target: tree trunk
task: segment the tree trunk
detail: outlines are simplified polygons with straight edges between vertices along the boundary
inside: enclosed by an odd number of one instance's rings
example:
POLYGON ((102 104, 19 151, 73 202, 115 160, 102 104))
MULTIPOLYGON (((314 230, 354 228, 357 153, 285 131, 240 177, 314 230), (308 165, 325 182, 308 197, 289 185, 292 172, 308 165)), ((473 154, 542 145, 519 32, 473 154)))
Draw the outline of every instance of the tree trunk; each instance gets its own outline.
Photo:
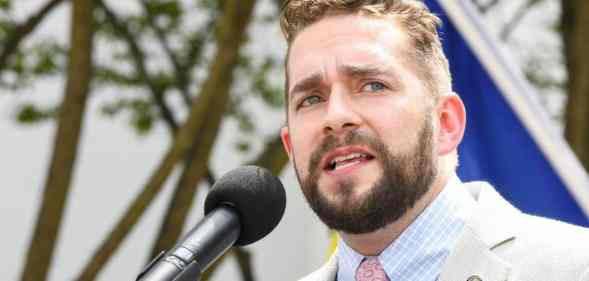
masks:
POLYGON ((562 0, 562 10, 561 21, 563 33, 564 48, 568 73, 568 100, 566 105, 565 122, 566 120, 565 137, 580 160, 586 169, 589 169, 589 61, 589 2, 585 0, 562 0))
POLYGON ((60 228, 75 162, 91 77, 92 67, 93 7, 93 0, 74 0, 72 5, 71 43, 64 99, 59 113, 57 133, 54 142, 53 153, 43 195, 43 199, 31 243, 26 258, 25 266, 21 276, 21 280, 32 281, 46 280, 60 228))
POLYGON ((163 184, 172 171, 178 161, 182 160, 192 145, 195 137, 199 139, 198 149, 196 153, 207 159, 215 140, 219 125, 229 99, 228 91, 234 68, 237 63, 239 50, 243 41, 245 32, 252 15, 255 0, 245 1, 229 1, 225 3, 223 15, 219 24, 216 54, 209 70, 208 78, 204 84, 201 92, 193 104, 187 121, 180 129, 172 145, 140 194, 132 203, 125 213, 95 253, 76 280, 94 280, 96 276, 116 250, 161 189, 163 184))

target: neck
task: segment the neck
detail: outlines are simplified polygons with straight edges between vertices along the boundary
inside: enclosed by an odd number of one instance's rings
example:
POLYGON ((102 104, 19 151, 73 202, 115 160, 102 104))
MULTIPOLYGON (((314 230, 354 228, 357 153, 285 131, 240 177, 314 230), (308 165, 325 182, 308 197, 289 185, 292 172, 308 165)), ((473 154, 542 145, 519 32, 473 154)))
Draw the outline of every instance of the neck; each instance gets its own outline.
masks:
POLYGON ((365 256, 377 256, 389 245, 397 239, 403 232, 422 212, 436 197, 441 192, 448 181, 451 174, 444 173, 436 177, 430 188, 404 215, 394 222, 382 228, 370 233, 360 234, 351 234, 340 232, 340 235, 347 245, 348 245, 357 252, 365 256))

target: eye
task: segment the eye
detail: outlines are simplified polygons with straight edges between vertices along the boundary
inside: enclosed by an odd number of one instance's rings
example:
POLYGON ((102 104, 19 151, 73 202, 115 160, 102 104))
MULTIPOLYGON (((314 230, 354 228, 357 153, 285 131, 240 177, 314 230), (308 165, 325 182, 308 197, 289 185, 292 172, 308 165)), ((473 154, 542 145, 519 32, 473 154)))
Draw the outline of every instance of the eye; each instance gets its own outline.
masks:
POLYGON ((316 104, 322 101, 322 98, 319 96, 315 95, 311 95, 302 99, 302 100, 299 104, 298 108, 307 107, 316 104))
POLYGON ((376 81, 365 83, 361 89, 362 92, 379 92, 385 89, 386 89, 386 87, 383 83, 376 81))

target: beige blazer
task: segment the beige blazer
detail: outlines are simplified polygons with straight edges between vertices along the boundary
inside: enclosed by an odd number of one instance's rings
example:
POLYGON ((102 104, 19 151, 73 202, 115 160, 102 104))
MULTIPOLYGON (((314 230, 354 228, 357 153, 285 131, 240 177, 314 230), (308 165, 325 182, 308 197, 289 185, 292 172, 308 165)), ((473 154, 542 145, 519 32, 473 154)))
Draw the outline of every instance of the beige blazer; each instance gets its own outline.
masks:
MULTIPOLYGON (((589 281, 589 229, 583 228, 557 221, 523 214, 504 199, 488 184, 483 182, 473 182, 464 184, 476 202, 473 212, 467 221, 458 241, 442 269, 439 281, 589 281)), ((334 281, 337 273, 337 258, 334 254, 326 264, 300 281, 334 281)))

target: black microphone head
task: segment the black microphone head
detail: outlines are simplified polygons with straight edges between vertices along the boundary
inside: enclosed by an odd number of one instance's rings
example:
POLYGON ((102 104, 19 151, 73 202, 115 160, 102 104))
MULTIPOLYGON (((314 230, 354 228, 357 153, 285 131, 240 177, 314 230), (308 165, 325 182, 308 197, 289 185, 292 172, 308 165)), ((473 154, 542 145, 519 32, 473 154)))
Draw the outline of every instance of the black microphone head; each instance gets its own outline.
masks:
POLYGON ((204 209, 205 215, 217 207, 224 204, 231 206, 239 213, 241 228, 239 238, 234 244, 238 246, 248 245, 262 238, 272 231, 278 224, 284 213, 286 202, 286 198, 284 189, 279 179, 271 174, 268 170, 254 166, 244 166, 233 170, 222 176, 213 186, 206 197, 204 209))

